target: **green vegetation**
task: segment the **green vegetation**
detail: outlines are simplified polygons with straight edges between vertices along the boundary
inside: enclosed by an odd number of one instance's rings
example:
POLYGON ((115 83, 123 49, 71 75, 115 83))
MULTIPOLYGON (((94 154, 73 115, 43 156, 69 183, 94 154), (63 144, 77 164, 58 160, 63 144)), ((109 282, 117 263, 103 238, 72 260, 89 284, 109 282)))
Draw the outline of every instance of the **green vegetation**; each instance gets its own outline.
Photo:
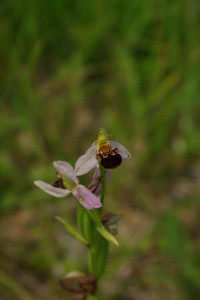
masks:
MULTIPOLYGON (((121 167, 113 171, 107 190, 105 202, 106 208, 122 215, 119 225, 119 247, 114 247, 99 291, 103 299, 110 300, 125 299, 133 300, 176 299, 195 300, 200 294, 200 239, 199 224, 200 140, 199 136, 200 88, 200 4, 198 0, 152 1, 82 1, 61 0, 57 1, 18 0, 12 1, 0 0, 0 189, 1 193, 0 206, 0 298, 8 300, 21 299, 55 300, 66 299, 65 291, 60 288, 57 280, 70 270, 81 269, 86 273, 87 259, 84 247, 68 235, 56 219, 57 214, 73 223, 77 202, 69 198, 56 200, 36 188, 32 182, 38 178, 52 183, 56 176, 51 162, 58 159, 73 163, 96 139, 99 128, 104 127, 114 140, 121 142, 134 155, 130 161, 124 161, 121 167)), ((79 179, 84 183, 84 177, 79 179)))

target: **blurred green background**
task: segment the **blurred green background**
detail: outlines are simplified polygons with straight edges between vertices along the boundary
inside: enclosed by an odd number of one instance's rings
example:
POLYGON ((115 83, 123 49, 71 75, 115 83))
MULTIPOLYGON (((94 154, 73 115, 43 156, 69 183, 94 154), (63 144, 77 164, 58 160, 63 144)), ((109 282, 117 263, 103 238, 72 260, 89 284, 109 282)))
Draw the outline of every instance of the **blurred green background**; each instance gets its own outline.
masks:
MULTIPOLYGON (((113 171, 106 193, 105 210, 121 214, 118 239, 121 247, 110 246, 111 254, 105 274, 100 284, 101 299, 144 300, 155 300, 200 299, 200 238, 199 233, 200 155, 200 117, 200 4, 198 0, 116 1, 28 0, 0 0, 0 7, 0 215, 0 300, 68 299, 65 291, 60 288, 58 281, 65 273, 75 269, 87 272, 87 253, 83 246, 68 235, 54 217, 58 215, 76 224, 76 201, 71 197, 64 199, 56 199, 42 192, 33 185, 33 180, 42 179, 52 183, 55 178, 55 171, 51 165, 54 160, 65 160, 73 164, 79 156, 83 154, 96 138, 99 128, 103 127, 112 135, 112 139, 125 145, 133 155, 132 159, 124 162, 119 168, 113 171)), ((82 177, 80 182, 88 184, 92 173, 82 177)))

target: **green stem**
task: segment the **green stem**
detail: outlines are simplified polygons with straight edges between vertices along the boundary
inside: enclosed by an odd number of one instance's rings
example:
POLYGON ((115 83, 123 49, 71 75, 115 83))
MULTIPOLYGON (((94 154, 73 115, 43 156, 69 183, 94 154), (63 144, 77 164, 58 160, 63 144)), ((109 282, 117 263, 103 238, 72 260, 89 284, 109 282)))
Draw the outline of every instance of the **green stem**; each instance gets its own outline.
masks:
POLYGON ((80 204, 78 204, 77 217, 77 221, 79 229, 81 233, 87 241, 89 246, 91 245, 92 233, 93 221, 89 215, 86 209, 80 204))
MULTIPOLYGON (((106 265, 108 253, 108 240, 116 244, 118 243, 114 238, 104 227, 101 220, 102 209, 104 201, 105 192, 106 184, 106 171, 100 164, 101 186, 101 193, 100 200, 102 204, 101 209, 87 210, 79 204, 77 215, 77 219, 78 223, 81 233, 86 240, 89 244, 88 251, 88 267, 89 271, 95 275, 97 282, 98 282, 104 271, 106 265)), ((94 295, 92 296, 88 296, 87 300, 88 299, 95 300, 99 298, 94 295)))
MULTIPOLYGON (((100 163, 99 166, 101 177, 101 193, 100 200, 102 204, 103 207, 105 193, 106 183, 106 171, 101 165, 100 163)), ((102 212, 102 209, 101 210, 102 212)))

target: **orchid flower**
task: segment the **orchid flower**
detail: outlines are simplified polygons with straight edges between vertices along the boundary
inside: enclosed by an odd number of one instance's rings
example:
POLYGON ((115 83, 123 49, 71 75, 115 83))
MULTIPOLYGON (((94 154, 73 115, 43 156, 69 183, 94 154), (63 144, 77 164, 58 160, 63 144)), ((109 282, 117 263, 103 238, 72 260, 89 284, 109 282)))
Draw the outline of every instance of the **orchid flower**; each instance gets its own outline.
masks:
MULTIPOLYGON (((88 187, 89 190, 96 195, 100 195, 101 191, 101 183, 102 179, 100 171, 98 166, 97 166, 94 172, 92 180, 88 187)), ((106 170, 106 177, 105 175, 106 184, 109 180, 111 175, 111 170, 106 170)))
POLYGON ((55 161, 53 164, 54 168, 56 169, 58 173, 63 175, 65 176, 64 180, 60 175, 58 175, 58 179, 55 181, 53 185, 51 185, 41 180, 38 180, 34 182, 37 187, 38 187, 47 193, 56 197, 64 197, 72 193, 85 208, 89 210, 91 209, 98 208, 102 206, 99 198, 88 189, 84 186, 80 184, 79 183, 78 179, 75 174, 73 168, 69 163, 62 161, 55 161))
POLYGON ((109 141, 108 136, 108 135, 104 129, 100 129, 98 136, 98 138, 86 152, 85 154, 80 157, 77 161, 75 165, 75 174, 78 176, 85 174, 94 168, 99 162, 106 169, 111 169, 115 168, 121 164, 122 159, 127 159, 131 158, 131 154, 130 153, 124 146, 117 142, 113 141, 109 141))

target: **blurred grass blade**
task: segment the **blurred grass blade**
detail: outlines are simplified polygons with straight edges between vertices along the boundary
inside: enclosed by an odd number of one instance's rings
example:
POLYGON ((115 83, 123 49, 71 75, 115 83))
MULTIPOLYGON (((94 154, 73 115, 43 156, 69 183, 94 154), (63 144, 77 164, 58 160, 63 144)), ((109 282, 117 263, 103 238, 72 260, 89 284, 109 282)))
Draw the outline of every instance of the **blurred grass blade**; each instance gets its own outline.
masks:
MULTIPOLYGON (((4 286, 9 290, 11 290, 16 296, 17 294, 17 299, 26 300, 33 300, 32 296, 29 293, 26 289, 15 280, 6 274, 5 272, 1 271, 0 272, 0 283, 4 286)), ((3 299, 4 298, 0 298, 1 299, 3 299)))

